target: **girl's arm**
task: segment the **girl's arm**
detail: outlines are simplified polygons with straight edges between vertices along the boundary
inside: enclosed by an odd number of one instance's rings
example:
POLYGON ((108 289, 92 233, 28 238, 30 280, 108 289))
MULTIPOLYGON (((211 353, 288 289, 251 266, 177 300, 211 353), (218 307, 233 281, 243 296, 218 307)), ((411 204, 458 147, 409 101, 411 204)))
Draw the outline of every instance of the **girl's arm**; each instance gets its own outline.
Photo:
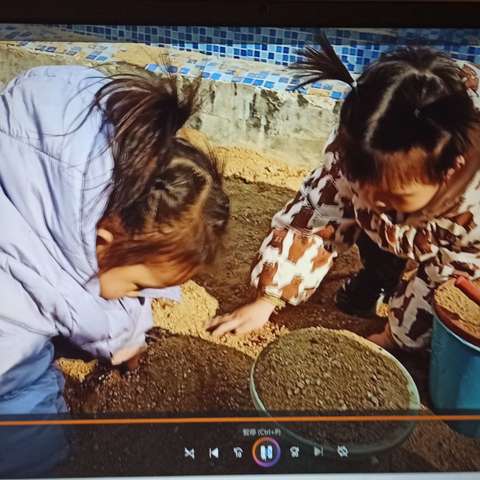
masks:
POLYGON ((262 244, 251 275, 251 281, 257 292, 257 296, 275 298, 292 305, 296 305, 308 299, 314 292, 330 269, 333 260, 339 252, 351 247, 355 242, 359 232, 354 216, 351 201, 351 190, 332 154, 326 154, 326 164, 324 168, 315 170, 304 182, 296 197, 274 216, 272 222, 272 229, 262 244))
POLYGON ((354 244, 360 231, 355 221, 351 198, 352 193, 347 181, 343 176, 335 158, 332 153, 325 153, 325 167, 316 170, 306 179, 296 196, 279 212, 273 217, 271 230, 263 242, 254 264, 251 275, 251 282, 256 291, 256 300, 240 308, 231 314, 215 318, 207 328, 218 336, 228 332, 244 333, 262 326, 269 318, 276 307, 280 307, 287 303, 296 305, 308 299, 323 280, 338 253, 354 244))
MULTIPOLYGON (((466 250, 462 255, 467 255, 467 246, 471 232, 476 228, 480 221, 480 209, 476 205, 472 205, 454 216, 434 218, 421 227, 417 227, 407 224, 395 224, 385 215, 373 215, 364 210, 357 210, 357 220, 362 229, 381 247, 400 257, 409 258, 419 262, 424 262, 433 260, 449 250, 454 251, 458 247, 458 251, 466 250)), ((473 251, 474 255, 478 255, 478 242, 469 246, 473 251)))

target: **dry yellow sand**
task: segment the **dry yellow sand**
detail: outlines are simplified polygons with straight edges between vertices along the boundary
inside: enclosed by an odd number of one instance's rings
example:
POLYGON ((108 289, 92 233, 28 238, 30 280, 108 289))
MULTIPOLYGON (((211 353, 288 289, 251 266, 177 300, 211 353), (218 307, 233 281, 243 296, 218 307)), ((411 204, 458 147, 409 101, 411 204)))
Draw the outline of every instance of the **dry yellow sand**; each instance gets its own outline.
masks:
POLYGON ((284 327, 280 327, 274 324, 270 323, 261 330, 247 335, 228 335, 221 337, 215 337, 205 330, 206 323, 215 316, 218 306, 218 301, 213 297, 202 287, 192 281, 186 283, 182 288, 182 301, 178 303, 156 300, 153 304, 154 324, 171 333, 194 336, 215 343, 233 348, 251 357, 256 357, 265 346, 281 334, 289 331, 284 327))

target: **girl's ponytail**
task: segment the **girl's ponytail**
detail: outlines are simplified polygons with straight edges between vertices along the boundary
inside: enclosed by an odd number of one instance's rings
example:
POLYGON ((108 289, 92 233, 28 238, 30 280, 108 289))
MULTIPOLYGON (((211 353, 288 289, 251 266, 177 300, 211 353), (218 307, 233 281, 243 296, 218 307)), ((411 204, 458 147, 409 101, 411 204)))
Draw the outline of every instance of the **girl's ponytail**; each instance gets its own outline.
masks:
POLYGON ((114 159, 113 187, 107 213, 118 213, 126 209, 143 196, 152 183, 158 170, 167 162, 168 153, 177 132, 198 108, 197 97, 200 82, 196 81, 186 86, 181 94, 175 76, 151 79, 136 75, 120 75, 111 77, 110 81, 97 92, 95 103, 104 113, 106 122, 112 126, 111 147, 114 159))
POLYGON ((318 42, 322 50, 320 51, 312 47, 307 46, 304 50, 299 52, 305 59, 290 66, 294 69, 304 71, 304 73, 299 73, 297 77, 305 80, 296 86, 298 88, 317 81, 328 80, 337 80, 348 84, 353 88, 357 85, 350 73, 336 53, 324 33, 322 31, 318 37, 318 42))

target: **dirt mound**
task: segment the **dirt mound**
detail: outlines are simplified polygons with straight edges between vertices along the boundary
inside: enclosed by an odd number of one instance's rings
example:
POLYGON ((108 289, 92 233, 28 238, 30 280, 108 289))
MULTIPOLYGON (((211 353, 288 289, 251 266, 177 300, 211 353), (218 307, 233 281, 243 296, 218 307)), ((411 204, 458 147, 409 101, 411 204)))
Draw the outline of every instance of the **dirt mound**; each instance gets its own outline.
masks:
POLYGON ((269 185, 283 187, 295 190, 299 187, 304 177, 309 173, 309 169, 292 167, 274 158, 263 152, 232 146, 214 146, 210 145, 206 136, 199 131, 189 128, 185 128, 180 131, 180 136, 186 139, 203 151, 213 151, 224 167, 224 175, 227 177, 233 177, 238 178, 247 183, 264 183, 269 185))
POLYGON ((192 337, 167 335, 159 330, 154 330, 157 340, 151 343, 137 370, 123 373, 121 369, 98 371, 74 391, 67 389, 66 396, 74 412, 103 413, 107 412, 124 413, 166 412, 170 413, 229 412, 241 410, 253 410, 249 394, 248 377, 251 366, 251 359, 237 351, 192 337))
POLYGON ((206 322, 214 317, 218 307, 218 301, 213 297, 202 287, 193 282, 189 282, 182 287, 182 300, 179 304, 157 300, 153 304, 154 324, 171 333, 192 336, 235 349, 251 357, 256 357, 265 345, 287 330, 270 323, 260 331, 241 336, 230 335, 222 337, 215 337, 205 330, 206 322))

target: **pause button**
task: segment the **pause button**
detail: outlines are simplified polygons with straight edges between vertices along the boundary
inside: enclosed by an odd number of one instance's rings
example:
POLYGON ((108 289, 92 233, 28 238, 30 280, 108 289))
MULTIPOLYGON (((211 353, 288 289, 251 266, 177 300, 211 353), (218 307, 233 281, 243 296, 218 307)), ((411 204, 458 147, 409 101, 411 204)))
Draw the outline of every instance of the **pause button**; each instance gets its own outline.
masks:
POLYGON ((274 466, 279 460, 281 455, 281 451, 279 443, 274 439, 270 437, 262 437, 255 441, 252 447, 252 453, 254 461, 261 467, 268 468, 274 466))

